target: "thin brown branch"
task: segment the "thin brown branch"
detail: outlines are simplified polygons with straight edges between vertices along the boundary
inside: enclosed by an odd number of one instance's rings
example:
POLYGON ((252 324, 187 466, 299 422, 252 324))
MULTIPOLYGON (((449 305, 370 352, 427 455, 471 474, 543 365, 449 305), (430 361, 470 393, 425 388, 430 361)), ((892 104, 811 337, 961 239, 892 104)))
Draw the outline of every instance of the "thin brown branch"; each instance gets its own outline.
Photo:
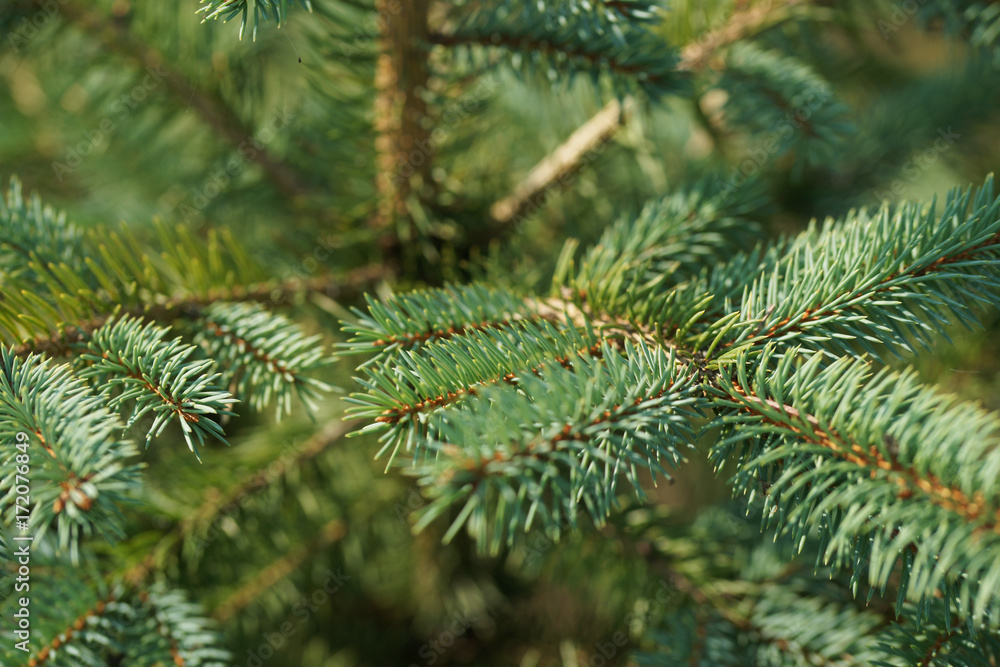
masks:
POLYGON ((447 329, 441 328, 436 329, 432 328, 422 331, 391 336, 376 340, 373 344, 376 347, 387 347, 398 344, 403 350, 432 339, 437 340, 445 340, 472 331, 484 331, 488 329, 495 329, 547 319, 540 316, 532 316, 514 315, 509 318, 500 320, 473 322, 449 326, 447 329))
MULTIPOLYGON (((590 440, 591 436, 583 434, 580 423, 574 422, 565 424, 556 434, 546 439, 535 440, 527 443, 518 450, 506 455, 498 449, 493 452, 492 456, 470 456, 458 446, 450 444, 441 449, 444 454, 459 460, 464 459, 461 465, 469 472, 475 474, 477 484, 489 475, 485 469, 489 464, 528 459, 537 459, 541 453, 559 448, 559 443, 590 440)), ((645 409, 642 404, 662 397, 669 389, 668 387, 653 394, 636 397, 631 405, 616 405, 593 418, 586 426, 592 426, 611 422, 612 418, 620 419, 639 414, 645 409)), ((444 484, 454 473, 453 469, 445 472, 439 482, 444 484)))
POLYGON ((632 105, 629 99, 624 106, 614 99, 586 123, 580 127, 563 143, 536 165, 516 187, 511 194, 493 204, 490 210, 491 217, 498 223, 506 225, 522 217, 530 205, 544 192, 554 184, 563 182, 583 165, 584 158, 608 143, 626 121, 632 105))
MULTIPOLYGON (((627 119, 629 108, 615 100, 610 102, 532 169, 511 194, 493 204, 490 210, 495 223, 505 225, 518 220, 538 197, 581 167, 587 157, 611 140, 627 119)), ((696 72, 705 68, 713 55, 732 43, 757 33, 787 19, 796 5, 804 4, 807 0, 787 0, 783 2, 759 3, 750 8, 736 12, 724 26, 707 34, 683 49, 678 67, 679 72, 696 72)), ((436 36, 435 43, 447 43, 446 36, 436 36)))
POLYGON ((778 0, 767 2, 761 2, 733 14, 725 25, 708 33, 683 49, 679 66, 682 71, 696 72, 707 67, 712 57, 726 47, 740 40, 756 34, 790 18, 793 14, 791 10, 800 5, 806 4, 809 0, 778 0))
POLYGON ((103 616, 107 609, 109 604, 116 600, 115 594, 111 593, 105 598, 97 601, 94 606, 82 614, 71 624, 59 633, 34 656, 27 661, 27 667, 38 667, 44 664, 59 651, 61 647, 72 641, 76 634, 84 630, 87 624, 88 619, 103 616))
MULTIPOLYGON (((506 373, 463 387, 435 396, 426 397, 413 404, 401 403, 395 407, 384 410, 381 416, 375 418, 375 422, 395 424, 409 417, 415 418, 417 414, 455 403, 467 396, 475 396, 477 391, 481 388, 504 382, 511 384, 517 384, 517 371, 523 370, 537 375, 541 373, 541 365, 527 369, 514 369, 506 373)), ((601 344, 596 344, 589 348, 585 348, 575 351, 579 357, 600 357, 602 353, 601 344)), ((553 358, 549 360, 560 364, 566 368, 572 368, 572 357, 567 356, 553 358)))
POLYGON ((338 442, 350 432, 362 425, 361 420, 332 422, 305 442, 290 459, 281 458, 249 476, 223 496, 217 492, 209 494, 209 499, 191 514, 189 519, 182 523, 179 528, 182 534, 188 533, 197 525, 203 525, 227 510, 238 506, 277 480, 282 478, 291 470, 297 469, 323 452, 332 444, 338 442))

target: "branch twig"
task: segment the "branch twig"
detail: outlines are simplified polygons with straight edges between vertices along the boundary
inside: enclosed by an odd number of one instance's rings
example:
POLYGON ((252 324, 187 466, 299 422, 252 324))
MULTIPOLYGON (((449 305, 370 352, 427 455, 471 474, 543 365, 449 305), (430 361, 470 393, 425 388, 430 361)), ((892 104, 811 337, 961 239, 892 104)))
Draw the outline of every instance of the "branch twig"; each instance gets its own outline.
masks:
MULTIPOLYGON (((580 167, 585 157, 612 139, 625 122, 629 109, 628 103, 624 108, 615 100, 610 102, 532 169, 511 194, 493 204, 490 211, 496 224, 506 225, 517 220, 539 195, 580 167)), ((788 11, 807 0, 786 0, 782 2, 770 2, 759 4, 734 14, 724 26, 687 45, 682 51, 678 71, 693 73, 704 69, 713 55, 726 46, 740 39, 787 19, 792 14, 788 11)))

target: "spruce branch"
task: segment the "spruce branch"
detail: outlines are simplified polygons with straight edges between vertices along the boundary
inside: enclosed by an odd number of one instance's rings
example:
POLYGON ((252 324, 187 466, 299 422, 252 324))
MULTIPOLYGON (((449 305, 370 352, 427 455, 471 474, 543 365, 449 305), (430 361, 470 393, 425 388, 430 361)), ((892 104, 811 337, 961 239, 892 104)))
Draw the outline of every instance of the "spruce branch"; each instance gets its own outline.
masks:
POLYGON ((178 590, 168 590, 163 584, 155 584, 148 589, 131 591, 119 583, 108 587, 100 586, 96 595, 85 580, 70 578, 59 581, 47 580, 38 593, 36 621, 41 621, 41 627, 34 628, 35 632, 50 639, 25 662, 21 662, 25 654, 3 647, 0 657, 31 667, 78 667, 82 665, 107 665, 112 659, 146 667, 169 664, 193 667, 223 667, 232 656, 221 645, 221 639, 210 621, 204 618, 199 606, 188 602, 178 590))
POLYGON ((378 456, 390 450, 389 467, 402 446, 417 457, 422 453, 428 436, 426 415, 478 394, 481 389, 501 382, 515 383, 528 374, 542 373, 542 365, 551 360, 569 367, 578 359, 602 354, 602 348, 594 331, 574 328, 560 329, 546 320, 538 322, 525 322, 494 329, 474 330, 426 345, 418 350, 402 350, 390 360, 362 367, 368 377, 357 381, 367 389, 367 393, 354 393, 346 399, 354 405, 346 412, 347 416, 374 420, 361 431, 379 433, 383 446, 378 456))
MULTIPOLYGON (((922 4, 917 11, 917 18, 920 25, 926 29, 939 29, 949 36, 959 39, 988 54, 994 63, 1000 62, 1000 37, 998 33, 1000 19, 993 2, 979 0, 932 0, 922 4)), ((883 18, 879 20, 878 27, 884 39, 900 28, 894 23, 889 23, 883 18)))
MULTIPOLYGON (((773 252, 761 263, 761 270, 744 291, 738 309, 689 335, 696 351, 703 348, 710 357, 717 346, 723 356, 747 346, 758 348, 770 342, 799 344, 836 354, 858 356, 857 346, 877 360, 887 351, 898 356, 898 350, 911 351, 913 342, 927 346, 954 320, 971 327, 979 323, 974 309, 995 299, 1000 287, 995 260, 1000 247, 1000 202, 994 196, 992 175, 979 190, 951 191, 938 215, 936 201, 927 206, 906 204, 893 211, 884 205, 876 214, 854 213, 839 223, 814 226, 784 247, 787 253, 773 252)), ((727 281, 739 285, 736 272, 748 266, 747 258, 738 258, 732 266, 722 265, 708 284, 727 281)))
POLYGON ((228 408, 238 400, 215 384, 221 374, 209 374, 213 360, 187 361, 196 347, 182 343, 180 338, 163 341, 169 330, 134 318, 110 319, 91 336, 78 359, 87 365, 78 372, 79 376, 92 381, 113 410, 130 410, 126 427, 130 427, 149 412, 155 417, 146 434, 147 447, 152 438, 160 435, 170 421, 176 421, 190 450, 201 460, 193 435, 199 445, 203 445, 207 435, 227 444, 220 424, 208 416, 236 415, 228 408))
POLYGON ((23 442, 16 434, 23 431, 30 436, 24 448, 5 448, 1 465, 3 473, 0 489, 5 493, 0 501, 10 524, 14 525, 16 507, 14 498, 19 476, 26 477, 26 458, 30 463, 33 506, 28 520, 37 541, 53 526, 58 534, 59 545, 76 559, 80 540, 96 532, 111 542, 122 537, 122 516, 119 507, 138 486, 141 465, 132 461, 138 452, 132 443, 117 439, 113 434, 122 430, 121 422, 105 408, 104 401, 94 393, 64 365, 56 366, 34 355, 21 359, 14 356, 9 348, 0 346, 0 437, 6 442, 23 442), (45 455, 32 454, 39 446, 45 455))
POLYGON ((726 54, 725 65, 720 69, 715 86, 728 93, 723 110, 727 124, 734 129, 769 137, 763 149, 777 156, 794 148, 800 160, 796 169, 833 161, 837 156, 836 146, 856 131, 847 120, 848 108, 836 100, 830 86, 813 71, 796 59, 784 55, 780 52, 764 50, 751 43, 742 42, 733 45, 726 54))
MULTIPOLYGON (((908 667, 912 665, 987 665, 996 652, 997 639, 986 626, 948 622, 950 610, 946 601, 934 599, 923 605, 904 604, 901 616, 879 613, 877 605, 852 601, 849 584, 835 572, 809 564, 816 551, 812 542, 801 547, 791 535, 760 534, 749 521, 733 522, 725 510, 718 508, 704 512, 691 524, 671 529, 648 517, 630 517, 628 538, 646 545, 642 554, 651 570, 665 577, 666 601, 657 595, 660 613, 646 620, 642 649, 634 656, 640 666, 653 667, 681 664, 744 665, 749 660, 755 664, 908 667), (807 553, 789 563, 784 554, 802 548, 807 553)), ((634 512, 648 515, 648 509, 634 512)))
MULTIPOLYGON (((116 611, 116 604, 120 590, 111 590, 99 598, 73 621, 63 626, 63 630, 54 635, 49 642, 29 658, 26 664, 30 667, 38 667, 44 665, 55 667, 74 665, 70 660, 80 660, 85 663, 100 664, 94 644, 103 640, 105 644, 109 643, 107 638, 113 631, 113 622, 108 616, 110 611, 116 611)), ((112 648, 117 648, 117 644, 111 643, 112 648)))
POLYGON ((892 667, 896 665, 918 665, 922 667, 973 667, 981 665, 990 665, 1000 660, 1000 638, 988 631, 981 630, 973 634, 963 627, 942 622, 941 617, 947 617, 940 605, 934 605, 930 611, 938 613, 932 615, 913 608, 907 610, 913 618, 921 615, 927 618, 919 625, 912 623, 893 624, 879 635, 879 648, 884 657, 871 663, 880 667, 892 667))
POLYGON ((232 593, 215 608, 212 615, 218 622, 224 623, 250 604, 280 581, 286 578, 316 553, 334 543, 346 534, 345 524, 337 518, 328 522, 310 542, 281 557, 256 574, 232 593))
POLYGON ((605 346, 598 358, 582 358, 570 369, 550 361, 537 376, 524 376, 516 386, 496 386, 482 390, 474 401, 431 417, 433 438, 427 447, 437 455, 412 471, 434 499, 417 524, 418 529, 455 504, 463 506, 444 538, 447 542, 464 524, 482 552, 496 554, 503 544, 511 545, 519 531, 528 531, 537 520, 545 532, 556 539, 564 522, 573 527, 580 504, 600 526, 616 504, 617 479, 624 475, 641 497, 638 472, 645 467, 654 476, 667 474, 661 458, 676 466, 694 437, 687 422, 699 413, 698 385, 680 371, 675 359, 661 351, 626 343, 624 355, 605 346))
POLYGON ((131 602, 137 617, 127 628, 122 644, 122 655, 126 661, 139 667, 155 667, 166 664, 207 667, 223 667, 231 662, 232 654, 222 646, 221 639, 213 621, 204 617, 201 606, 188 601, 183 593, 177 590, 169 590, 161 584, 155 584, 148 589, 139 590, 131 602))
MULTIPOLYGON (((71 23, 77 25, 107 46, 109 50, 158 73, 176 105, 184 109, 193 108, 208 126, 237 149, 253 133, 219 95, 201 88, 181 72, 170 68, 158 51, 136 40, 128 29, 121 24, 101 16, 99 11, 78 5, 75 0, 61 0, 57 7, 71 23)), ((305 178, 264 148, 255 146, 255 151, 250 159, 259 164, 280 194, 293 202, 304 199, 314 194, 305 178)), ((250 0, 260 10, 286 4, 288 0, 279 0, 276 4, 270 0, 250 0)), ((206 0, 225 5, 246 5, 246 0, 206 0)), ((256 30, 256 10, 254 21, 256 30)))
MULTIPOLYGON (((221 18, 226 23, 237 15, 241 15, 240 38, 242 40, 248 21, 249 10, 253 12, 252 21, 253 25, 252 38, 256 40, 259 20, 262 16, 265 21, 273 20, 279 28, 283 21, 287 20, 289 1, 285 0, 200 0, 202 5, 197 11, 205 13, 204 21, 221 18)), ((311 0, 301 0, 303 7, 312 13, 311 0)), ((295 7, 296 1, 292 0, 291 6, 295 7)))
POLYGON ((718 406, 736 408, 736 412, 722 415, 716 424, 729 424, 732 432, 715 446, 716 461, 735 453, 740 466, 736 479, 736 490, 749 490, 762 478, 769 486, 765 504, 766 523, 776 525, 801 539, 807 536, 825 545, 824 562, 853 567, 858 578, 867 572, 871 586, 883 587, 900 557, 904 562, 901 586, 908 598, 920 603, 940 593, 955 597, 956 605, 977 624, 1000 612, 1000 565, 984 555, 1000 547, 1000 424, 995 417, 920 386, 912 373, 871 372, 865 362, 846 358, 822 368, 820 355, 814 355, 797 369, 790 353, 773 366, 769 347, 755 366, 745 354, 734 361, 736 377, 720 376, 721 387, 727 396, 718 406), (863 553, 868 567, 857 556, 863 553))
POLYGON ((30 279, 30 274, 26 271, 28 262, 58 263, 68 261, 75 253, 75 249, 81 241, 81 232, 67 220, 64 212, 57 212, 50 206, 44 205, 36 193, 28 198, 24 197, 20 181, 12 176, 5 196, 0 196, 0 226, 4 233, 0 241, 0 272, 14 276, 30 279))
POLYGON ((880 656, 877 646, 879 633, 891 622, 871 609, 861 609, 851 602, 841 580, 829 581, 823 572, 816 572, 782 558, 790 539, 757 534, 749 523, 732 524, 724 511, 718 508, 706 512, 680 530, 667 530, 638 517, 626 538, 649 544, 642 555, 652 570, 668 580, 666 601, 657 594, 658 613, 645 620, 644 648, 634 656, 639 664, 648 667, 682 664, 741 665, 748 663, 771 665, 863 665, 880 656), (742 554, 737 558, 708 556, 709 554, 742 554))
MULTIPOLYGON (((225 287, 212 287, 203 292, 171 297, 159 303, 139 305, 116 311, 120 316, 141 317, 166 325, 179 320, 196 321, 205 312, 205 308, 216 302, 233 302, 285 304, 294 302, 301 297, 309 298, 313 295, 349 300, 386 276, 382 266, 373 266, 351 272, 345 277, 322 276, 306 279, 293 278, 278 282, 262 282, 245 285, 236 284, 225 287)), ((67 356, 74 345, 85 341, 113 315, 109 314, 67 325, 55 334, 31 338, 13 348, 16 355, 22 356, 32 353, 55 357, 67 356)))
POLYGON ((808 4, 808 0, 767 0, 763 2, 755 2, 736 11, 722 27, 708 33, 685 47, 682 55, 681 68, 688 71, 697 71, 707 68, 712 57, 720 55, 725 48, 738 42, 751 37, 794 17, 797 7, 808 4))
MULTIPOLYGON (((517 219, 537 196, 578 169, 587 156, 610 141, 625 123, 630 112, 631 104, 627 98, 624 105, 617 99, 609 102, 596 114, 572 133, 570 137, 536 165, 508 196, 494 203, 490 209, 493 219, 500 224, 507 224, 517 219)), ((724 26, 685 46, 682 50, 676 67, 679 72, 695 74, 704 69, 710 58, 740 40, 749 38, 793 16, 795 5, 804 4, 805 0, 793 0, 780 3, 771 2, 757 3, 750 7, 736 11, 724 26)))
POLYGON ((474 284, 466 286, 448 286, 442 289, 419 290, 397 295, 380 302, 366 295, 368 314, 352 307, 357 323, 342 322, 342 329, 353 337, 338 346, 341 356, 376 353, 375 359, 381 359, 398 351, 414 349, 423 344, 445 339, 474 330, 499 329, 520 322, 530 322, 542 319, 559 320, 553 315, 546 316, 534 311, 523 297, 505 289, 474 284))
POLYGON ((726 195, 716 192, 714 178, 706 177, 661 199, 649 202, 635 218, 622 218, 609 227, 581 261, 578 269, 570 268, 561 281, 596 311, 608 313, 629 312, 622 304, 640 287, 654 282, 660 290, 685 281, 711 265, 760 239, 762 235, 759 221, 771 205, 758 182, 750 181, 738 190, 726 195))
POLYGON ((436 33, 429 36, 432 43, 452 48, 461 47, 470 62, 477 62, 476 49, 497 50, 512 55, 512 66, 529 74, 540 73, 555 81, 560 70, 571 80, 580 74, 595 79, 602 75, 607 76, 620 98, 632 91, 641 90, 654 99, 685 90, 684 77, 677 72, 678 53, 645 28, 644 21, 616 21, 609 24, 605 3, 567 3, 563 6, 549 7, 532 3, 516 4, 499 2, 499 6, 482 6, 464 17, 459 26, 448 34, 436 33), (586 7, 590 11, 570 11, 586 7))
POLYGON ((151 575, 164 566, 163 558, 184 549, 189 558, 195 557, 199 551, 200 538, 205 530, 224 513, 246 502, 248 497, 262 492, 272 484, 276 484, 325 452, 333 445, 341 443, 344 436, 361 424, 356 421, 332 422, 303 442, 289 460, 284 457, 270 463, 267 467, 251 474, 223 494, 214 488, 208 490, 207 498, 159 539, 155 547, 148 550, 146 556, 121 574, 120 579, 132 588, 141 588, 151 575))
POLYGON ((305 336, 298 325, 255 304, 233 304, 217 302, 208 306, 195 325, 198 332, 195 337, 220 372, 219 384, 230 387, 233 394, 242 397, 254 411, 260 411, 274 400, 277 404, 277 419, 291 412, 291 400, 293 392, 312 410, 315 406, 315 401, 331 389, 327 384, 306 375, 330 364, 332 360, 323 353, 320 336, 305 336))

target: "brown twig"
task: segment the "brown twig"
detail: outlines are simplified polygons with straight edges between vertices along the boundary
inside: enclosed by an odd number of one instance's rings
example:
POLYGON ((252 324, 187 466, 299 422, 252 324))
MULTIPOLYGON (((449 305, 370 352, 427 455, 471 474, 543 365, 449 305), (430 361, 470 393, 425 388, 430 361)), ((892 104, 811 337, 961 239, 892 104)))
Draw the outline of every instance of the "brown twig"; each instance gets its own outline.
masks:
MULTIPOLYGON (((616 100, 610 102, 533 168, 508 196, 494 203, 490 210, 496 224, 505 225, 519 219, 537 197, 580 167, 586 157, 611 140, 627 119, 629 108, 628 104, 624 107, 616 100)), ((697 72, 705 68, 714 54, 738 40, 774 25, 791 15, 788 11, 807 0, 786 0, 782 2, 765 2, 735 13, 724 26, 711 32, 683 48, 677 70, 681 72, 697 72)), ((436 43, 447 43, 445 37, 438 36, 436 43)))

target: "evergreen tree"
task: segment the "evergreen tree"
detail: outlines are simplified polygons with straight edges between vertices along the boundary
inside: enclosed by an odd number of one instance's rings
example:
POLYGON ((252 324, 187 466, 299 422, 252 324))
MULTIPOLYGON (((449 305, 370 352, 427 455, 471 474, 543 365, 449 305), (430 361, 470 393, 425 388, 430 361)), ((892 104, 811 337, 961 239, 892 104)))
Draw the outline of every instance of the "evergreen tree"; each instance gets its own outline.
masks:
POLYGON ((988 168, 995 155, 999 11, 991 2, 888 2, 576 0, 453 2, 422 0, 201 0, 201 4, 13 0, 0 13, 2 159, 16 173, 0 200, 0 598, 1 665, 692 665, 997 665, 1000 654, 1000 432, 996 387, 934 384, 933 367, 963 353, 989 362, 1000 293, 1000 201, 988 168), (943 52, 929 68, 908 61, 933 45, 943 52), (933 195, 953 179, 966 185, 933 195))

